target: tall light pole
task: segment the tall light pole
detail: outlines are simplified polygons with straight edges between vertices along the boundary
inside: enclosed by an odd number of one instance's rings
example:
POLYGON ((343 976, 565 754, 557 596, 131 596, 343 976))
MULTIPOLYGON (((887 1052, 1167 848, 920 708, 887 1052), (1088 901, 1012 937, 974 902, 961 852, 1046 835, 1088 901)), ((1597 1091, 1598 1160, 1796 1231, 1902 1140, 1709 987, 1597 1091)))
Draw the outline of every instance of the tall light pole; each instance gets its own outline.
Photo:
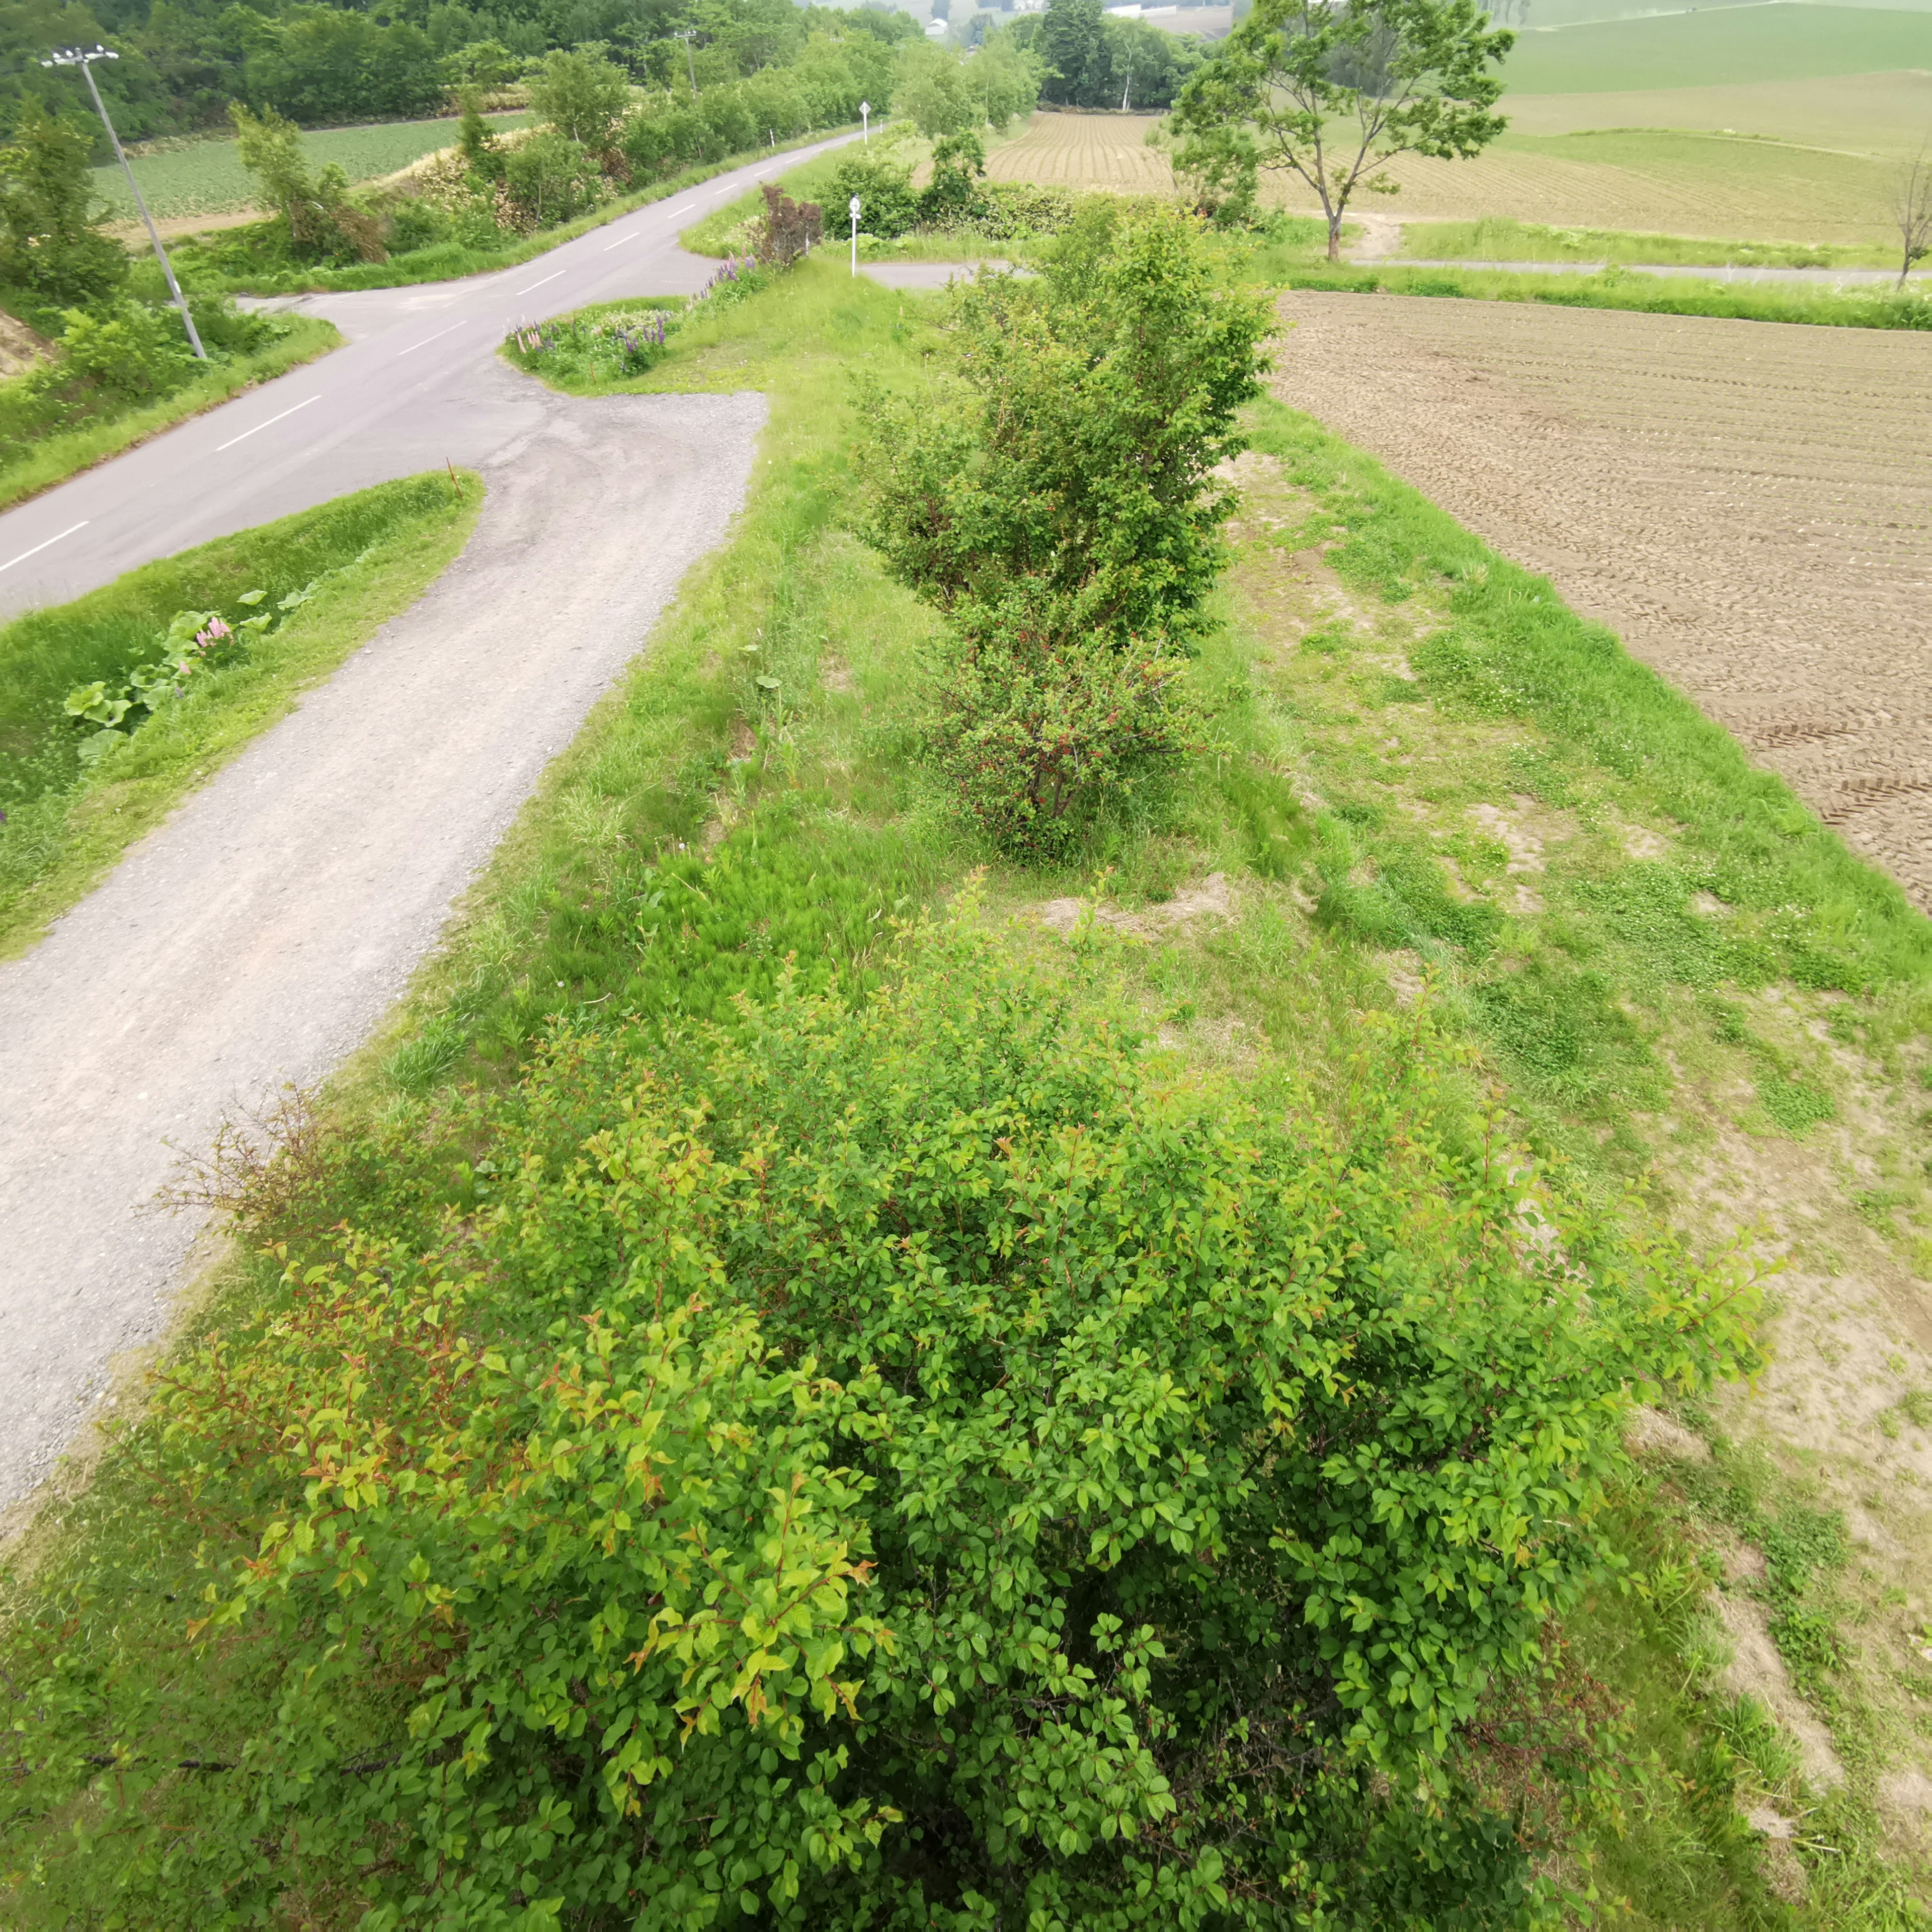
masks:
POLYGON ((686 44, 688 71, 693 100, 696 102, 699 97, 694 76, 694 62, 692 54, 692 43, 694 36, 694 28, 678 31, 672 37, 682 38, 686 44))
POLYGON ((92 63, 102 59, 118 59, 118 54, 98 44, 92 51, 75 47, 55 50, 51 58, 40 62, 44 68, 76 67, 82 72, 97 111, 110 136, 114 152, 122 167, 157 256, 161 265, 172 299, 180 313, 195 356, 205 362, 208 359, 149 210, 140 190, 92 73, 92 63))

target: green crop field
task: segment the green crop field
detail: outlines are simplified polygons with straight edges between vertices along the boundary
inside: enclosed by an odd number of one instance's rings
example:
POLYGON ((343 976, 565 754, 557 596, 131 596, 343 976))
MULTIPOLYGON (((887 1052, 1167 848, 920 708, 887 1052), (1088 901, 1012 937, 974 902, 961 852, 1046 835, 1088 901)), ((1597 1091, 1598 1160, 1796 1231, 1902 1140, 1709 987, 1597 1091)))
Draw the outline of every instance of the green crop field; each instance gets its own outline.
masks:
POLYGON ((1885 9, 1790 4, 1736 6, 1640 20, 1606 21, 1522 32, 1505 67, 1510 91, 1526 94, 1580 94, 1794 80, 1932 68, 1932 14, 1885 9))
POLYGON ((1513 91, 1505 103, 1511 136, 1544 136, 1633 129, 1767 137, 1801 146, 1894 158, 1916 154, 1932 128, 1932 71, 1898 71, 1796 80, 1581 94, 1529 94, 1513 91))
MULTIPOLYGON (((236 141, 230 139, 188 142, 136 152, 131 159, 142 193, 157 219, 174 220, 232 213, 254 206, 254 183, 239 161, 236 141)), ((376 179, 454 142, 458 124, 452 118, 418 122, 386 123, 306 133, 302 143, 314 165, 340 164, 353 183, 376 179)), ((98 191, 117 219, 134 220, 136 212, 120 167, 111 165, 94 170, 98 191)), ((499 129, 525 126, 528 116, 513 113, 488 117, 499 129)))

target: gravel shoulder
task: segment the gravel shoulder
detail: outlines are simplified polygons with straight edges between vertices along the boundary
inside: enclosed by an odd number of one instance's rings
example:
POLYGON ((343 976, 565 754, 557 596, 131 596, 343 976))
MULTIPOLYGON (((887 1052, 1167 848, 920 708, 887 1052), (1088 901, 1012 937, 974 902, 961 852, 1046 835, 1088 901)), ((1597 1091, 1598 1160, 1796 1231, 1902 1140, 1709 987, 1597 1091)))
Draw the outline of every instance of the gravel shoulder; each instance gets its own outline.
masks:
POLYGON ((1570 606, 1598 619, 1788 782, 1855 850, 1889 869, 1922 909, 1932 904, 1932 341, 1916 334, 1451 300, 1298 292, 1284 298, 1275 387, 1283 400, 1366 450, 1510 558, 1551 578, 1570 606))
POLYGON ((416 605, 386 626, 328 682, 208 783, 32 952, 0 973, 0 1506, 16 1503, 46 1475, 112 1377, 116 1358, 163 1335, 197 1228, 192 1216, 141 1214, 182 1149, 204 1146, 222 1114, 327 1075, 367 1036, 438 940, 452 907, 594 702, 640 649, 688 566, 719 540, 742 504, 766 405, 758 394, 561 398, 496 365, 478 385, 530 411, 528 426, 481 464, 490 494, 465 554, 416 605))

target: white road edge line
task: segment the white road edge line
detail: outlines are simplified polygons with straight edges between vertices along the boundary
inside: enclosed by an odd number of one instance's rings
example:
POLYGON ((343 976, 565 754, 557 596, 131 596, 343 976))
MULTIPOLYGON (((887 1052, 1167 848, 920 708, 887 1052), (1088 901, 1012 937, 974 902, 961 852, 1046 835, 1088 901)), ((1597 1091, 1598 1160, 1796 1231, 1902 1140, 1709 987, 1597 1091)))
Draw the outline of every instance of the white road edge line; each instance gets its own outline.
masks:
POLYGON ((463 322, 451 325, 429 338, 424 338, 398 353, 396 360, 414 352, 418 349, 425 346, 463 326, 463 322))
POLYGON ((244 440, 320 399, 319 395, 312 396, 248 430, 218 446, 216 453, 221 453, 244 440))
POLYGON ((560 278, 566 272, 559 270, 533 284, 512 292, 514 296, 523 296, 545 285, 550 281, 560 278))
POLYGON ((92 520, 84 520, 14 557, 4 564, 0 564, 0 572, 9 569, 87 526, 92 520))

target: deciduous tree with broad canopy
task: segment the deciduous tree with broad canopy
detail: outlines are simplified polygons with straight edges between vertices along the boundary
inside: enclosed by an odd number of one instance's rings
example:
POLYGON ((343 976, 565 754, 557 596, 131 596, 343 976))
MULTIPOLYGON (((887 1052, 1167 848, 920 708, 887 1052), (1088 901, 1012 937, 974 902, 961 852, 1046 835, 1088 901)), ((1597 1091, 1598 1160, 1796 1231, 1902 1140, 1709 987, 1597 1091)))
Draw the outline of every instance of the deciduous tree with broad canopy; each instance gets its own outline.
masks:
POLYGON ((1297 176, 1317 194, 1328 222, 1329 260, 1338 260, 1343 216, 1356 191, 1395 192, 1384 166, 1404 152, 1439 158, 1468 158, 1494 139, 1507 124, 1493 110, 1503 89, 1496 66, 1514 44, 1512 33, 1494 28, 1474 0, 1258 0, 1253 10, 1185 88, 1174 114, 1177 170, 1202 176, 1261 168, 1297 176))

